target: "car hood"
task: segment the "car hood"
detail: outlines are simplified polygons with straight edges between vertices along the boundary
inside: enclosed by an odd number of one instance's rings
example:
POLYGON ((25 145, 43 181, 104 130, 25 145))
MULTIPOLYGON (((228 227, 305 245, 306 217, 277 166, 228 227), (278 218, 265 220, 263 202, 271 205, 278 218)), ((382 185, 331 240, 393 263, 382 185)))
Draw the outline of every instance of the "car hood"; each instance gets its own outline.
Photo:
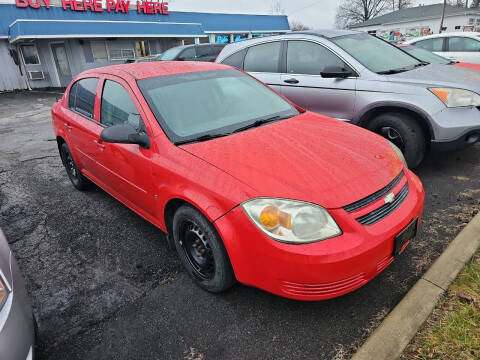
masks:
POLYGON ((255 190, 253 196, 288 198, 312 202, 328 208, 338 208, 356 201, 369 195, 384 187, 396 177, 403 167, 403 162, 397 157, 388 143, 381 137, 364 129, 313 113, 307 112, 298 116, 221 138, 182 146, 183 149, 219 168, 255 190))
POLYGON ((477 71, 465 68, 449 65, 431 64, 426 66, 420 67, 413 70, 391 75, 387 75, 389 80, 393 82, 416 84, 420 84, 429 86, 448 87, 467 89, 476 92, 480 92, 480 73, 477 71))

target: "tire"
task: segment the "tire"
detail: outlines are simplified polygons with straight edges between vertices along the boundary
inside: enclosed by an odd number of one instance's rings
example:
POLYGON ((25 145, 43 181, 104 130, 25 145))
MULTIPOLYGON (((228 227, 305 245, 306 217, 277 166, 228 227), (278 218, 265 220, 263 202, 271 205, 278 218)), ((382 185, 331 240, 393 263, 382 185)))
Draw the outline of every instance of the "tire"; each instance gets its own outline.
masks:
POLYGON ((233 285, 236 281, 235 276, 227 253, 221 239, 213 225, 197 210, 187 205, 183 205, 176 211, 173 221, 173 236, 177 252, 186 270, 191 278, 202 288, 210 292, 217 293, 225 291, 233 285))
POLYGON ((80 171, 75 163, 72 155, 66 143, 63 143, 61 147, 60 152, 61 158, 66 170, 68 176, 70 180, 75 188, 81 191, 87 190, 91 188, 92 184, 80 171))
POLYGON ((421 126, 409 115, 401 113, 387 113, 379 115, 369 122, 367 128, 372 131, 384 137, 393 143, 402 150, 407 163, 410 168, 415 168, 421 163, 425 155, 426 150, 425 135, 421 126))

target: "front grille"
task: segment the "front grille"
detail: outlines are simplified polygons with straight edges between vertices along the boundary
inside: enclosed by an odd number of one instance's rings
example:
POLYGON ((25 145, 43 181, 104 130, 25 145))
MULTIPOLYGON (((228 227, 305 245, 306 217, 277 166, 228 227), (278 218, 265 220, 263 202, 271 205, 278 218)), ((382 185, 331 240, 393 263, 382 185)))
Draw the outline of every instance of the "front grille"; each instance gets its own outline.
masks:
POLYGON ((346 206, 342 208, 349 213, 351 213, 368 205, 374 202, 384 196, 388 193, 400 182, 404 175, 403 169, 400 173, 390 184, 369 196, 346 206))
POLYGON ((403 202, 407 198, 409 191, 408 182, 405 185, 396 196, 393 202, 386 204, 379 208, 367 214, 356 219, 360 223, 364 225, 373 225, 387 216, 397 209, 403 202))
POLYGON ((283 281, 280 283, 283 291, 292 295, 311 296, 328 296, 333 294, 344 293, 364 285, 367 281, 364 273, 361 273, 346 279, 327 283, 313 284, 308 284, 283 281))

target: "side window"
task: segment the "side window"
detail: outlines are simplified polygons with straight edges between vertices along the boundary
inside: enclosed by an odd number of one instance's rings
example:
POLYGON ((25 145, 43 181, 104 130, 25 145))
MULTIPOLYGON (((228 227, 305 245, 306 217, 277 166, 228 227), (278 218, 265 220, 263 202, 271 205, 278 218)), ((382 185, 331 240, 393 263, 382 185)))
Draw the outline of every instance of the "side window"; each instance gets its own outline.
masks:
POLYGON ((88 118, 93 119, 94 117, 94 108, 98 82, 98 78, 88 78, 77 81, 72 87, 70 91, 69 98, 69 108, 75 111, 88 118))
POLYGON ((195 47, 191 47, 186 49, 179 55, 178 59, 181 60, 187 61, 191 61, 195 60, 196 56, 196 54, 195 47))
POLYGON ((244 70, 248 72, 261 72, 278 73, 278 67, 279 61, 281 44, 279 41, 253 46, 249 48, 244 61, 244 70))
POLYGON ((247 49, 245 49, 238 52, 237 52, 223 60, 222 63, 228 65, 241 69, 243 69, 243 65, 246 53, 247 53, 247 49))
POLYGON ((443 50, 443 38, 432 38, 430 39, 422 40, 414 43, 414 45, 425 49, 434 52, 442 52, 443 50))
POLYGON ((74 110, 75 110, 76 94, 77 94, 78 82, 75 82, 70 89, 69 96, 69 100, 68 105, 69 109, 74 110))
POLYGON ((448 39, 449 43, 449 47, 448 48, 450 52, 476 52, 480 51, 480 42, 476 40, 470 38, 462 37, 452 37, 448 39))
POLYGON ((287 60, 287 72, 293 74, 300 74, 319 75, 323 71, 325 67, 332 66, 343 68, 349 67, 336 55, 321 45, 306 41, 288 41, 287 60))
POLYGON ((197 59, 201 60, 205 58, 213 56, 213 51, 211 46, 198 46, 196 50, 196 53, 197 59))
POLYGON ((104 85, 101 103, 101 123, 107 127, 122 124, 130 124, 138 130, 140 127, 141 120, 138 111, 129 94, 122 85, 114 81, 106 80, 104 85))

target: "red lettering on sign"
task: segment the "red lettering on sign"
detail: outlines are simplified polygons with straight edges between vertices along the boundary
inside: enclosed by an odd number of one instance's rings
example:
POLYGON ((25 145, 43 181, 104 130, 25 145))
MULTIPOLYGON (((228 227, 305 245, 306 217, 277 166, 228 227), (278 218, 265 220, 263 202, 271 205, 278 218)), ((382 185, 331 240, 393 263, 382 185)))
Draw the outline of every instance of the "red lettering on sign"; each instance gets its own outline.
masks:
POLYGON ((41 0, 29 0, 29 6, 33 8, 37 9, 41 7, 41 0))
POLYGON ((83 2, 75 0, 73 3, 74 5, 74 10, 77 11, 85 11, 85 10, 83 6, 83 2))
POLYGON ((102 12, 105 10, 102 7, 102 5, 101 0, 93 0, 94 6, 94 11, 97 12, 102 12))
POLYGON ((50 0, 44 0, 45 7, 48 9, 50 8, 50 0))
POLYGON ((168 3, 161 3, 161 14, 168 15, 169 13, 168 7, 168 3))
POLYGON ((19 7, 28 7, 28 1, 26 0, 16 0, 16 6, 19 7))
POLYGON ((137 1, 137 12, 140 13, 143 11, 145 14, 145 10, 146 8, 144 2, 137 1))
POLYGON ((62 0, 62 6, 64 10, 67 10, 67 7, 71 7, 69 8, 73 9, 73 0, 62 0))
POLYGON ((95 12, 94 7, 94 5, 93 0, 84 0, 83 6, 84 6, 85 11, 89 10, 93 12, 94 10, 95 12))
POLYGON ((126 3, 122 0, 118 0, 115 10, 115 12, 129 13, 128 12, 128 10, 129 2, 126 3))
POLYGON ((114 11, 116 4, 114 0, 113 0, 107 0, 107 11, 110 12, 111 12, 112 8, 114 11))

